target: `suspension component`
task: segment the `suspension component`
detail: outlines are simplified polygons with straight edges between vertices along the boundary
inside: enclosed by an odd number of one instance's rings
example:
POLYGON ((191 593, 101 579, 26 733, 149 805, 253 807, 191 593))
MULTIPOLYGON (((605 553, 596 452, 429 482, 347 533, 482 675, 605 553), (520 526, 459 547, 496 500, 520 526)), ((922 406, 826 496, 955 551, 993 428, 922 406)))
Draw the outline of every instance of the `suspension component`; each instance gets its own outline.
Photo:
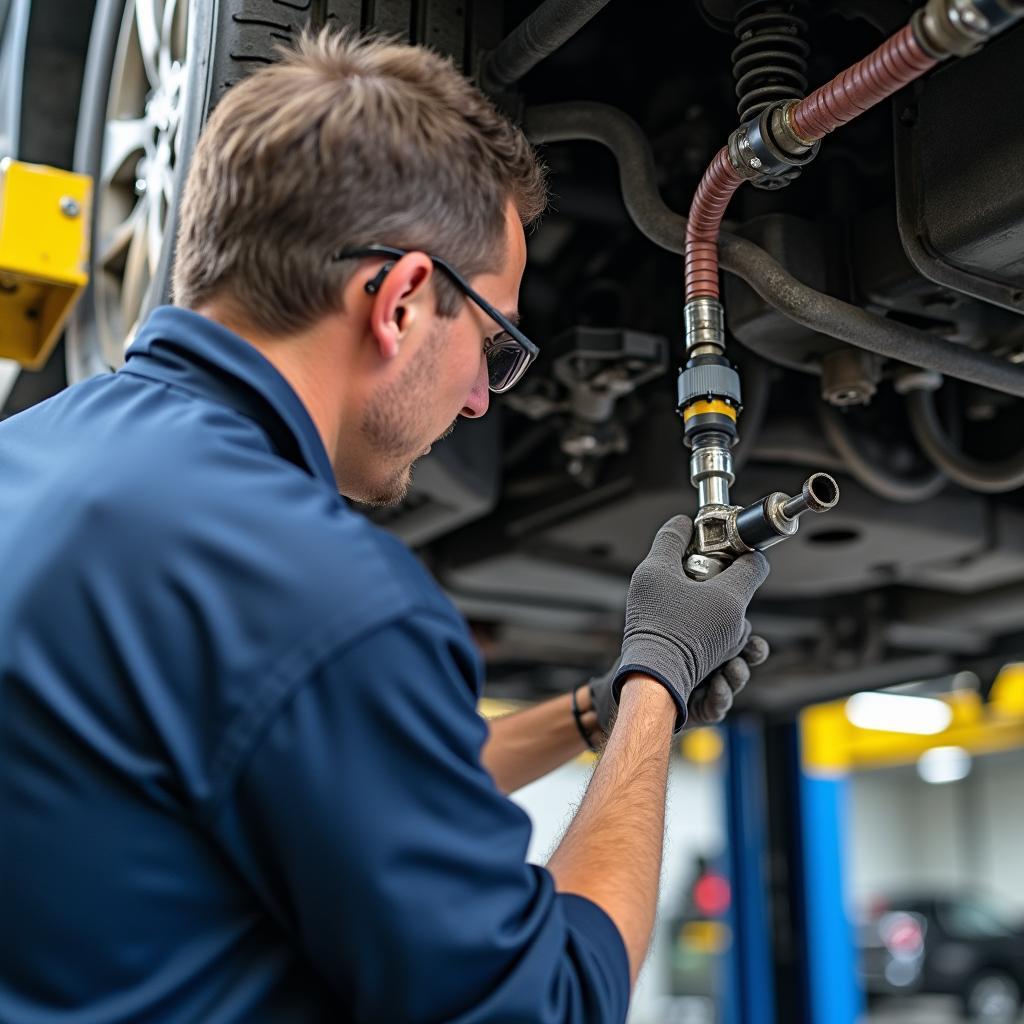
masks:
POLYGON ((910 23, 861 60, 801 100, 776 102, 740 127, 728 145, 720 149, 697 187, 687 224, 685 268, 687 303, 700 297, 718 297, 718 241, 722 218, 734 192, 744 181, 779 176, 788 166, 798 166, 813 157, 814 147, 826 135, 893 94, 950 56, 967 53, 1024 18, 1023 0, 931 0, 915 14, 910 23))
POLYGON ((770 180, 782 181, 815 156, 823 137, 910 83, 949 56, 966 54, 1024 17, 1024 0, 930 0, 913 16, 912 21, 862 60, 804 98, 771 94, 771 89, 806 87, 804 50, 796 44, 794 4, 778 0, 749 0, 741 6, 738 26, 741 44, 734 53, 743 122, 715 156, 697 188, 687 222, 685 260, 687 364, 679 376, 679 408, 684 418, 686 443, 691 447, 691 481, 698 491, 700 506, 685 569, 695 579, 708 579, 745 551, 764 549, 797 532, 799 516, 809 511, 823 512, 837 504, 839 492, 834 478, 820 472, 807 479, 799 496, 790 497, 778 491, 743 509, 729 504, 729 489, 734 481, 731 447, 735 443, 740 397, 739 379, 725 357, 724 318, 719 300, 718 241, 722 219, 733 194, 745 180, 762 184, 770 180), (772 73, 757 77, 753 54, 776 59, 778 53, 760 48, 787 17, 790 30, 786 34, 788 64, 772 64, 772 73), (771 23, 761 16, 769 14, 777 19, 771 23))
MULTIPOLYGON (((734 32, 738 42, 732 53, 733 69, 738 100, 737 112, 740 123, 752 122, 767 107, 785 101, 803 99, 807 86, 807 60, 809 45, 806 40, 807 23, 802 14, 807 7, 803 0, 744 0, 737 14, 734 32)), ((784 187, 800 175, 799 166, 788 166, 776 175, 764 174, 752 181, 755 187, 772 190, 784 187)))
POLYGON ((756 550, 764 550, 796 534, 799 527, 799 518, 807 512, 822 513, 834 507, 838 503, 839 491, 836 481, 827 473, 814 473, 805 481, 799 494, 790 496, 782 492, 774 492, 745 507, 730 505, 726 502, 703 505, 695 517, 693 538, 685 566, 688 575, 697 580, 706 580, 721 572, 739 555, 756 550))

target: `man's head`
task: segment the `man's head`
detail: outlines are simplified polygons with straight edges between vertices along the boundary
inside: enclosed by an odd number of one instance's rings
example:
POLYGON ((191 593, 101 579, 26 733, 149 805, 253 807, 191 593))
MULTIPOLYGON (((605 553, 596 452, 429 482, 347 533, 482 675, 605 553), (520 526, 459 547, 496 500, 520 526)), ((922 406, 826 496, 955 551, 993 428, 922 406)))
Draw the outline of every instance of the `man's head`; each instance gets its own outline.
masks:
POLYGON ((445 258, 497 311, 514 314, 525 257, 524 227, 542 213, 546 198, 543 170, 523 136, 446 60, 423 48, 327 33, 303 39, 297 51, 233 87, 214 112, 193 157, 181 209, 174 283, 175 301, 228 323, 260 348, 297 388, 325 439, 343 493, 364 501, 397 501, 407 486, 411 463, 460 416, 481 416, 489 404, 483 342, 500 330, 426 254, 445 258), (335 254, 376 244, 406 249, 406 256, 334 259, 335 254))

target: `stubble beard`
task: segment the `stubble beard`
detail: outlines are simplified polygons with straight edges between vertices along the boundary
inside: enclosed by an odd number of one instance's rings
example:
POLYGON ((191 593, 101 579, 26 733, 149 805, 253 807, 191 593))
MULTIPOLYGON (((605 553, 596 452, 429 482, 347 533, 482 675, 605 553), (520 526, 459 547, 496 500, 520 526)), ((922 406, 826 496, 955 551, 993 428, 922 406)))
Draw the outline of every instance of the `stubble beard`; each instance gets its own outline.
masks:
MULTIPOLYGON (((409 364, 398 379, 384 386, 364 414, 360 427, 363 438, 381 465, 395 466, 384 481, 376 481, 370 495, 359 500, 370 507, 392 507, 401 503, 407 495, 411 485, 413 465, 425 443, 422 439, 424 425, 416 419, 419 411, 429 407, 430 390, 440 367, 443 348, 447 341, 448 329, 438 322, 423 348, 423 355, 418 362, 409 364), (410 451, 418 453, 410 458, 410 451)), ((454 423, 437 440, 449 436, 455 427, 454 423)))

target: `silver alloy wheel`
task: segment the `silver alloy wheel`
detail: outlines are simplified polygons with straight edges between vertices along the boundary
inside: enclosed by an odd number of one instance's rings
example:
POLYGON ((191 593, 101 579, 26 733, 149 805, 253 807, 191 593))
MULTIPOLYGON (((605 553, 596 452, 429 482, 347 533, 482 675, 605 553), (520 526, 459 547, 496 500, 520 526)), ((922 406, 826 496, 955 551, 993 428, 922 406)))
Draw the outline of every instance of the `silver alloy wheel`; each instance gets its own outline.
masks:
POLYGON ((95 328, 100 357, 108 366, 118 366, 143 309, 150 286, 156 280, 175 182, 175 168, 180 152, 180 126, 185 94, 188 0, 129 0, 125 7, 112 70, 96 191, 93 269, 97 318, 95 328))
POLYGON ((1020 1009, 1020 992, 1014 980, 1007 975, 994 973, 982 976, 971 987, 967 1002, 968 1013, 971 1019, 991 1024, 1013 1024, 1017 1019, 1020 1009))
POLYGON ((67 381, 73 383, 120 366, 137 324, 156 306, 168 301, 174 235, 181 184, 208 109, 210 63, 218 8, 224 6, 227 19, 232 13, 227 0, 96 0, 75 139, 74 169, 93 177, 95 191, 90 254, 90 284, 71 316, 65 333, 67 381))

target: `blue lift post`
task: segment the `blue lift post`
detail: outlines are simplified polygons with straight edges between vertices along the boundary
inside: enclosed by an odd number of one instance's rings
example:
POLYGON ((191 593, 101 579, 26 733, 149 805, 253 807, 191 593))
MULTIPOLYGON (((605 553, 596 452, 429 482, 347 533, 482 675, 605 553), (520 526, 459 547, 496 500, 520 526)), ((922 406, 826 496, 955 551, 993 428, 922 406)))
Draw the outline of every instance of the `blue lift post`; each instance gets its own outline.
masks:
POLYGON ((724 971, 723 1020, 728 1024, 775 1024, 773 964, 772 960, 766 858, 769 850, 764 769, 762 728, 757 719, 737 715, 725 728, 726 768, 724 776, 727 834, 727 865, 732 895, 730 902, 729 921, 732 940, 724 971))
POLYGON ((863 999, 858 982, 854 926, 848 914, 844 877, 847 854, 846 831, 849 789, 846 773, 822 770, 803 763, 800 774, 800 811, 803 864, 803 897, 810 1024, 855 1024, 862 1012, 863 999))
MULTIPOLYGON (((772 793, 772 799, 789 801, 792 812, 783 816, 794 825, 797 835, 788 837, 788 880, 795 917, 792 926, 802 932, 798 990, 786 1001, 800 1017, 780 1024, 855 1024, 863 1008, 856 975, 856 949, 844 895, 845 833, 847 778, 842 772, 816 770, 799 759, 798 726, 788 726, 786 769, 773 775, 774 779, 786 778, 785 793, 772 793)), ((728 871, 733 894, 730 907, 731 949, 724 966, 722 1020, 728 1024, 776 1024, 776 981, 770 905, 772 841, 770 834, 764 728, 759 718, 739 716, 726 727, 726 771, 724 780, 728 842, 728 871)), ((774 856, 786 856, 780 848, 774 856)))

